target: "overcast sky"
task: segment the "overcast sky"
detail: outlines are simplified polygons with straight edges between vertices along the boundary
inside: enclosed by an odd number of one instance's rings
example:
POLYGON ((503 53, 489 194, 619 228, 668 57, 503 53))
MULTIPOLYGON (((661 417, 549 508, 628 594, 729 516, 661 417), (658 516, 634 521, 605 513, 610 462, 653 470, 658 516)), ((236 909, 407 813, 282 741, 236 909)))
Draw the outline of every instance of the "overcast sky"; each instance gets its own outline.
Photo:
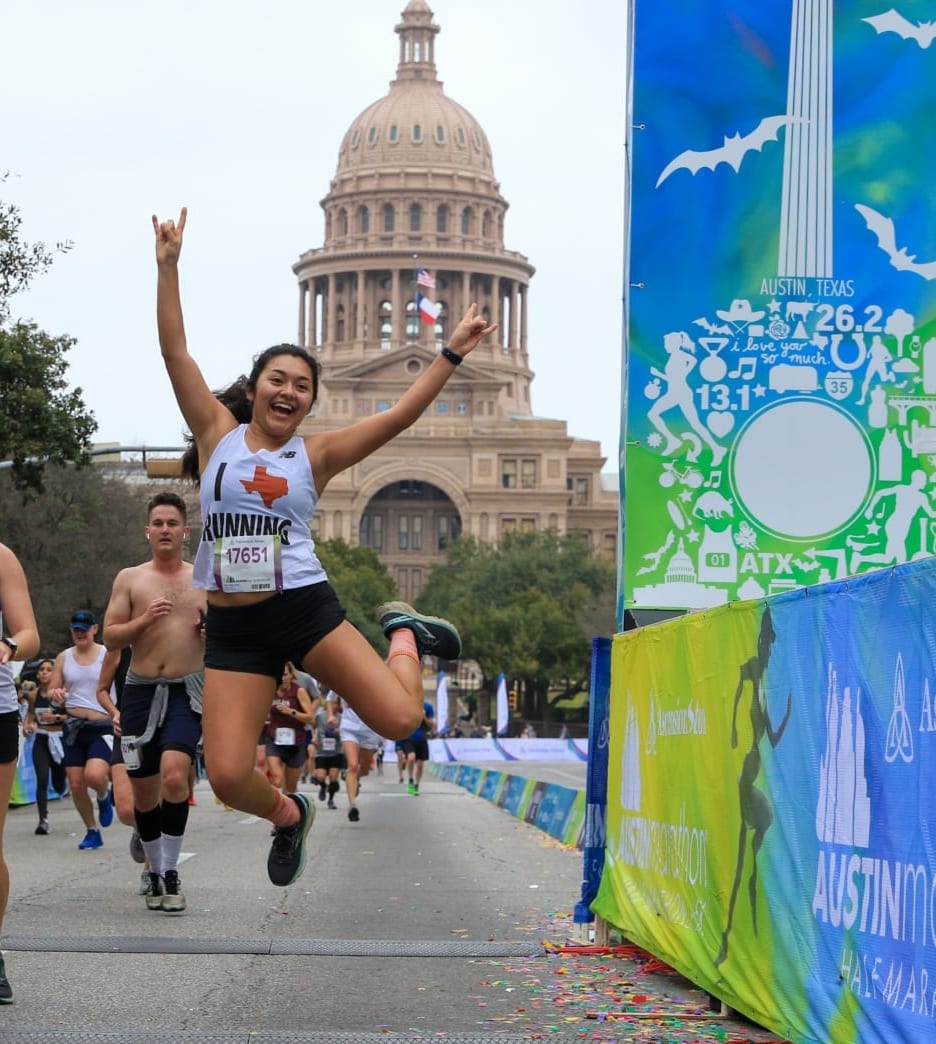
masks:
MULTIPOLYGON (((322 198, 328 193, 344 131, 364 108, 387 93, 398 62, 397 24, 406 0, 359 0, 331 4, 313 0, 44 0, 5 0, 1 171, 11 171, 0 198, 20 207, 26 239, 75 244, 31 290, 13 300, 13 316, 33 319, 49 334, 69 334, 79 341, 68 357, 70 381, 80 387, 99 424, 96 440, 150 446, 179 444, 183 426, 161 363, 155 335, 152 212, 168 217, 189 206, 182 279, 189 347, 214 388, 244 372, 262 347, 297 337, 298 290, 291 267, 303 250, 323 245, 322 198)), ((430 0, 438 26, 435 60, 446 94, 469 110, 489 134, 496 177, 509 204, 504 245, 527 256, 537 271, 531 283, 529 340, 535 414, 568 421, 570 435, 599 440, 613 471, 619 438, 625 112, 625 3, 602 0, 579 6, 548 0, 430 0)))

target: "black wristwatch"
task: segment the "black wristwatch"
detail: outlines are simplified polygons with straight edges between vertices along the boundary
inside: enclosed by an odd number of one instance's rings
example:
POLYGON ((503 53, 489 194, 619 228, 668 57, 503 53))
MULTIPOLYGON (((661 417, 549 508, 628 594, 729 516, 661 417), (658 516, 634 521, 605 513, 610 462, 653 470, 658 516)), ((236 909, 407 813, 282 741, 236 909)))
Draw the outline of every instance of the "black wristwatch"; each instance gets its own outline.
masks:
POLYGON ((15 656, 18 650, 18 645, 12 638, 6 637, 0 637, 0 641, 8 645, 11 651, 11 659, 15 656))

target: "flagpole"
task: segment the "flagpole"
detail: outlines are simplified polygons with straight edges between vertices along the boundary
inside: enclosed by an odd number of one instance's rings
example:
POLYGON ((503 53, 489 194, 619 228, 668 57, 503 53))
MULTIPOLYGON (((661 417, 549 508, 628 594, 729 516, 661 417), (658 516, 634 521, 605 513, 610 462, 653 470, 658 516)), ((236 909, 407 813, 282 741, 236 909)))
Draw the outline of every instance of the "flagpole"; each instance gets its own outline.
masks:
POLYGON ((418 282, 419 268, 419 256, 417 252, 412 253, 413 263, 413 270, 412 275, 413 313, 416 324, 416 342, 422 344, 423 331, 422 328, 423 324, 419 306, 419 286, 418 282))

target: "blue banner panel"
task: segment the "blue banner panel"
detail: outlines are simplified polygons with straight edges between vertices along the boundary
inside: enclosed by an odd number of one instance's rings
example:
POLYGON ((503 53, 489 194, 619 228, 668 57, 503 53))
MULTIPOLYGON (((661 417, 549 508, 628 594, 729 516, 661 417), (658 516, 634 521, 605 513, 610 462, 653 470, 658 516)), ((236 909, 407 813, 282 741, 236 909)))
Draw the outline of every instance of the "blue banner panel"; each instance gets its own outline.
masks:
POLYGON ((738 1010, 795 1042, 837 1041, 870 1044, 933 1040, 936 1017, 936 831, 932 814, 936 780, 936 623, 929 606, 936 600, 936 558, 753 602, 740 602, 616 636, 613 640, 607 857, 593 910, 632 939, 738 1010))
POLYGON ((673 0, 636 3, 633 72, 632 198, 623 463, 623 606, 631 608, 708 608, 736 599, 753 599, 913 560, 936 551, 936 515, 931 495, 936 466, 936 209, 931 185, 936 161, 936 47, 932 47, 936 5, 913 0, 896 5, 810 0, 673 0))

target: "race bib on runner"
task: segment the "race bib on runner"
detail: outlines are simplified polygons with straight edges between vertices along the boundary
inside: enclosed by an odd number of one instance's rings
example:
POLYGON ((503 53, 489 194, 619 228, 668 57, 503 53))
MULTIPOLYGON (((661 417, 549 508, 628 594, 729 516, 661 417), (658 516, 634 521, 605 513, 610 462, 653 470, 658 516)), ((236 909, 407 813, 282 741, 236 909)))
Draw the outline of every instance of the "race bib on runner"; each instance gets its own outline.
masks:
POLYGON ((333 752, 336 748, 336 741, 334 737, 323 737, 321 747, 323 752, 333 752))
POLYGON ((224 536, 216 539, 214 545, 214 570, 216 581, 222 590, 233 593, 274 591, 282 589, 281 540, 278 535, 224 536))
POLYGON ((274 741, 277 746, 292 746, 296 744, 296 735, 294 729, 286 727, 277 727, 275 730, 275 736, 274 741))

